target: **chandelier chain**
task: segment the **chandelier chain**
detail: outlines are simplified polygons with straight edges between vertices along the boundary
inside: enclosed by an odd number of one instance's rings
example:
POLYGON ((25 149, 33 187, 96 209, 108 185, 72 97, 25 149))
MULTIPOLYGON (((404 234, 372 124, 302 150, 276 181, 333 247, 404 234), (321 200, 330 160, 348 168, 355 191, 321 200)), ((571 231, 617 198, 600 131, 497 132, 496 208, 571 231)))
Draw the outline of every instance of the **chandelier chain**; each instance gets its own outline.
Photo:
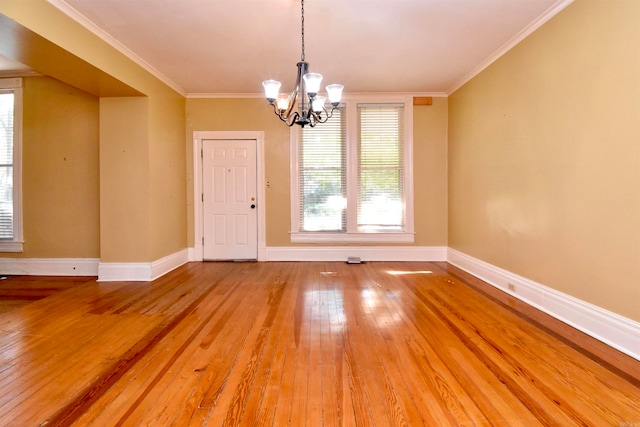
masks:
POLYGON ((301 42, 302 40, 301 47, 301 61, 304 62, 305 60, 305 52, 304 31, 304 0, 301 0, 301 42))
POLYGON ((331 109, 325 106, 326 97, 318 94, 323 76, 317 73, 309 73, 309 65, 305 59, 304 0, 300 0, 301 4, 301 61, 297 63, 298 72, 294 89, 288 97, 280 92, 281 83, 275 80, 266 80, 262 82, 267 100, 273 108, 276 115, 290 127, 294 125, 315 127, 318 123, 326 123, 339 108, 340 98, 344 87, 339 84, 333 84, 326 86, 331 109))

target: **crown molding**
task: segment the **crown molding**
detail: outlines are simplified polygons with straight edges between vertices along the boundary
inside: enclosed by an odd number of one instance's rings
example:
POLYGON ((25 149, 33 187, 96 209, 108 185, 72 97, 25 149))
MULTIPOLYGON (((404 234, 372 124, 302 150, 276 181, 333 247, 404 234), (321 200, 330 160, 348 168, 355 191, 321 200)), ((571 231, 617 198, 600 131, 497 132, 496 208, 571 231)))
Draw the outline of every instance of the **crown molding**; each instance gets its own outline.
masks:
MULTIPOLYGON (((445 98, 449 95, 445 92, 350 92, 348 93, 343 93, 343 99, 355 98, 356 99, 379 98, 422 97, 430 97, 445 98)), ((219 99, 242 98, 255 98, 264 99, 264 93, 188 93, 185 98, 200 99, 219 99)))
POLYGON ((575 0, 559 0, 548 9, 539 17, 529 25, 522 30, 492 54, 488 58, 473 69, 467 74, 451 86, 447 93, 447 97, 453 93, 476 76, 494 62, 535 31, 565 8, 575 0))
POLYGON ((0 71, 0 78, 4 79, 7 78, 33 77, 39 77, 44 75, 33 70, 8 70, 4 71, 0 71))
POLYGON ((109 34, 100 28, 94 23, 68 4, 63 0, 46 0, 46 1, 106 43, 118 51, 178 93, 183 96, 186 96, 186 91, 147 62, 141 58, 109 34))
POLYGON ((186 98, 199 99, 217 99, 215 98, 224 99, 229 99, 236 98, 240 99, 245 98, 264 98, 264 93, 187 93, 186 98))

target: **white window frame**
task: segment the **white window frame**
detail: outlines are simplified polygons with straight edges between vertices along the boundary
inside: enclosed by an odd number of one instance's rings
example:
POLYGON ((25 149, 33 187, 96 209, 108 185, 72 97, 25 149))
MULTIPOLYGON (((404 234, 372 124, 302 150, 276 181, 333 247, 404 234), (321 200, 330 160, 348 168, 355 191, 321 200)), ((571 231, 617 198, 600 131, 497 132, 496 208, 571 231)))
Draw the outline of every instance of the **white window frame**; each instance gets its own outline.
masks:
POLYGON ((14 95, 14 99, 13 162, 13 169, 13 240, 0 240, 0 252, 23 252, 23 245, 22 196, 22 115, 23 105, 22 82, 22 78, 8 78, 4 79, 0 79, 0 91, 11 91, 14 95))
POLYGON ((415 235, 414 228, 413 151, 413 96, 395 95, 361 95, 347 97, 342 101, 345 107, 346 120, 347 210, 347 232, 316 231, 310 232, 300 231, 300 216, 299 209, 300 203, 298 157, 298 129, 293 126, 290 131, 290 159, 291 229, 290 234, 292 243, 413 243, 415 235), (358 179, 357 162, 358 148, 357 109, 359 104, 404 104, 404 160, 405 220, 404 231, 358 231, 357 226, 357 204, 358 190, 357 185, 358 179))

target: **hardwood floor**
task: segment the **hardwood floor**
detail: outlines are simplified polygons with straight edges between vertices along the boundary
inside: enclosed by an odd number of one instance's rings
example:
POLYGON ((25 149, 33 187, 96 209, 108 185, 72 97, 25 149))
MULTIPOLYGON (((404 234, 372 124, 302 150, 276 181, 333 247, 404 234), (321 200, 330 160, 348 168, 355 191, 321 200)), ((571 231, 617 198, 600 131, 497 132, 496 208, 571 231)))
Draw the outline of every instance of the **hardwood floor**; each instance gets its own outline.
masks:
POLYGON ((55 278, 29 277, 9 277, 0 275, 0 314, 11 311, 16 308, 24 306, 30 303, 54 294, 60 291, 76 286, 80 283, 92 280, 92 278, 73 277, 55 278))
POLYGON ((640 427, 640 362, 611 349, 445 263, 385 262, 356 265, 326 262, 272 263, 190 263, 151 283, 99 283, 91 279, 22 278, 12 276, 0 282, 0 290, 17 289, 30 282, 33 288, 56 289, 37 300, 5 309, 0 315, 0 426, 201 426, 343 426, 611 426, 640 427))

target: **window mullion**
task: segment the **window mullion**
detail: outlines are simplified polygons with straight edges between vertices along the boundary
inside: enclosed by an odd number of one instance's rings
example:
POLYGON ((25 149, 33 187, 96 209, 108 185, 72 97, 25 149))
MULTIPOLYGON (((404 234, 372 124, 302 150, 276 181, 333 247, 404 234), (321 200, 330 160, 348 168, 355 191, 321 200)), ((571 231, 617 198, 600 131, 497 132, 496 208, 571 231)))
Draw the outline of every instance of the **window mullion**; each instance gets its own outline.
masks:
POLYGON ((347 232, 352 233, 357 232, 357 214, 358 192, 358 127, 357 104, 356 102, 347 103, 346 109, 347 111, 347 120, 346 124, 347 130, 347 232))
POLYGON ((403 165, 404 173, 403 177, 404 181, 404 200, 405 222, 405 232, 414 234, 414 207, 413 162, 413 102, 406 102, 404 114, 404 137, 403 146, 404 154, 403 165))
POLYGON ((293 130, 290 134, 290 181, 290 188, 291 200, 290 209, 291 221, 290 219, 291 232, 298 232, 300 229, 301 220, 299 210, 301 196, 300 191, 299 153, 298 147, 299 143, 299 133, 293 130))

